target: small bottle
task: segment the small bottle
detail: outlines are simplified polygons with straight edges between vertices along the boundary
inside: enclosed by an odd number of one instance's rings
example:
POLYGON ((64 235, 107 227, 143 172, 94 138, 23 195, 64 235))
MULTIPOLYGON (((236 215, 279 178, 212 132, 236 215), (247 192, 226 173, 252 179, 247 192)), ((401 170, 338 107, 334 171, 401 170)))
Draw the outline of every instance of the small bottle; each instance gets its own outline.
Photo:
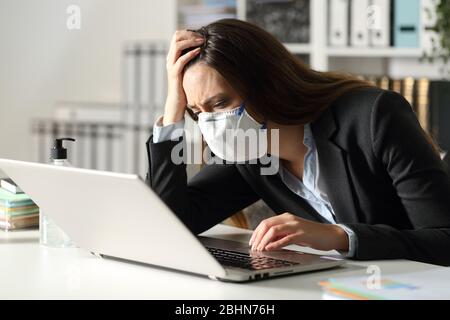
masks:
MULTIPOLYGON (((66 248, 75 247, 75 245, 70 239, 64 231, 56 225, 50 217, 46 216, 45 212, 40 209, 40 243, 46 246, 60 248, 66 248)), ((74 141, 76 140, 72 138, 60 138, 55 140, 54 145, 51 150, 50 163, 57 166, 62 166, 71 167, 71 164, 67 160, 67 149, 62 147, 63 140, 74 141)))

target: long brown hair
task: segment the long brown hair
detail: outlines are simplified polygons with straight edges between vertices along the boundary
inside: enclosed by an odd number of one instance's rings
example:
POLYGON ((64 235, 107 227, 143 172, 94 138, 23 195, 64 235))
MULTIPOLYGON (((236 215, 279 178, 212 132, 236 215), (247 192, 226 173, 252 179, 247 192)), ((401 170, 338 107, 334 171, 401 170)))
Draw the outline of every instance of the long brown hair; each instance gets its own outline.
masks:
MULTIPOLYGON (((338 98, 347 92, 358 88, 373 87, 372 83, 362 80, 356 76, 339 72, 321 72, 313 70, 300 59, 291 53, 272 35, 256 25, 236 19, 222 19, 194 31, 202 35, 206 39, 198 56, 192 60, 186 65, 185 70, 197 63, 201 62, 213 68, 221 74, 246 102, 246 106, 264 119, 283 125, 296 125, 309 123, 315 120, 338 98)), ((186 49, 183 54, 193 49, 186 49)))

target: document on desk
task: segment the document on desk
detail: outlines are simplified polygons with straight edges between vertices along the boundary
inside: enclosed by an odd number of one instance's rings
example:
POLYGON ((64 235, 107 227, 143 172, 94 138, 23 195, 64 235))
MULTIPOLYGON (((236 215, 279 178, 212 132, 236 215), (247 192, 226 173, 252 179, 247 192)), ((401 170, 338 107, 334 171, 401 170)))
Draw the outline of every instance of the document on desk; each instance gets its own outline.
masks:
POLYGON ((396 274, 368 274, 367 276, 359 277, 332 278, 325 282, 320 283, 326 293, 331 296, 337 296, 348 299, 361 300, 435 300, 450 299, 450 287, 448 281, 450 278, 450 268, 437 268, 432 270, 416 272, 396 274))

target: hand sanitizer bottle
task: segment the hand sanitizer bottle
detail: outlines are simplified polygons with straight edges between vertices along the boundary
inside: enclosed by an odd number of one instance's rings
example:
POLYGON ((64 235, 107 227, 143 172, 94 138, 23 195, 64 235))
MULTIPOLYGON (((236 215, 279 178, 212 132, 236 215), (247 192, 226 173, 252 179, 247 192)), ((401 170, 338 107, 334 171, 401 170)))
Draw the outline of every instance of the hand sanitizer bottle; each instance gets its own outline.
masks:
MULTIPOLYGON (((46 215, 41 209, 40 211, 40 243, 49 247, 64 248, 75 247, 75 245, 70 239, 65 232, 56 225, 51 218, 46 215)), ((51 150, 50 164, 58 166, 64 166, 71 167, 71 164, 67 160, 67 149, 62 147, 63 140, 74 141, 76 140, 72 138, 58 138, 60 139, 55 139, 53 148, 51 150)))

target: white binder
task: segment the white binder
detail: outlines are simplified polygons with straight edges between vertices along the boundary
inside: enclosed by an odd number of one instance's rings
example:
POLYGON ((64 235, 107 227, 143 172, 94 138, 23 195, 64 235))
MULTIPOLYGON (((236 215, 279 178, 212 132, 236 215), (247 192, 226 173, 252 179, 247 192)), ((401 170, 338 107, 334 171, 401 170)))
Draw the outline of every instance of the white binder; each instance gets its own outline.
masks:
POLYGON ((423 23, 422 44, 423 50, 426 55, 433 55, 433 47, 435 46, 438 51, 440 48, 439 34, 431 28, 435 25, 437 20, 436 7, 438 3, 436 0, 422 0, 422 8, 421 12, 422 12, 421 18, 423 23))
POLYGON ((369 47, 369 34, 367 26, 367 18, 368 14, 369 0, 352 0, 351 3, 351 45, 355 47, 369 47))
POLYGON ((350 0, 329 0, 329 19, 330 23, 329 28, 329 45, 334 47, 341 46, 347 46, 349 41, 349 14, 350 0))
POLYGON ((391 2, 390 0, 371 0, 370 6, 368 10, 369 34, 369 41, 371 46, 378 47, 390 47, 390 30, 391 18, 390 14, 391 2))

